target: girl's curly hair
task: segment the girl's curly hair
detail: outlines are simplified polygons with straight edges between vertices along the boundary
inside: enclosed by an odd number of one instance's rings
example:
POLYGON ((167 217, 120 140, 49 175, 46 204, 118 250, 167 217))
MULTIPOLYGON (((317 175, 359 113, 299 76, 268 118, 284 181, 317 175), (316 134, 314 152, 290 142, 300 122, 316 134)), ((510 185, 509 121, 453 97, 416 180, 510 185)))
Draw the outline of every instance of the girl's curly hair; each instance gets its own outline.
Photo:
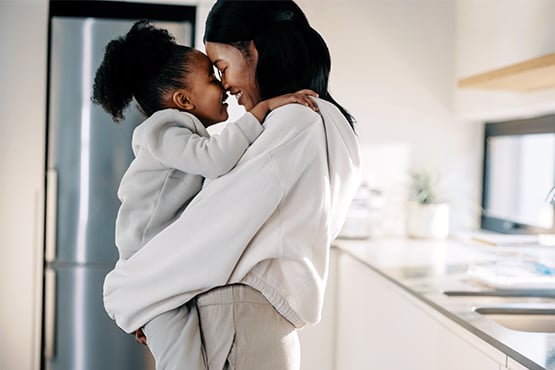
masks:
POLYGON ((192 48, 177 44, 174 37, 166 30, 155 28, 148 20, 140 20, 134 24, 127 34, 111 41, 107 44, 103 60, 95 75, 92 100, 110 114, 116 123, 124 119, 123 112, 134 98, 145 115, 149 116, 156 111, 164 108, 161 97, 164 93, 179 88, 186 88, 184 76, 191 72, 192 58, 190 58, 192 48))

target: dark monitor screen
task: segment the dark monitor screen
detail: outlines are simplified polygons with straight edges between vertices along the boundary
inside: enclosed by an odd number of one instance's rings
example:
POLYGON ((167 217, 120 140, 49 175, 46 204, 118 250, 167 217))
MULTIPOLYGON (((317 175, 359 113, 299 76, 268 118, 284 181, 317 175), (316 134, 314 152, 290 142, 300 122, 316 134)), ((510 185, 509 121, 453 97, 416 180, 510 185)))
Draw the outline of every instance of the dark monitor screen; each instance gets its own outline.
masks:
POLYGON ((555 115, 500 122, 489 122, 485 124, 481 228, 506 233, 542 233, 555 231, 553 206, 546 202, 546 197, 555 182, 555 115))

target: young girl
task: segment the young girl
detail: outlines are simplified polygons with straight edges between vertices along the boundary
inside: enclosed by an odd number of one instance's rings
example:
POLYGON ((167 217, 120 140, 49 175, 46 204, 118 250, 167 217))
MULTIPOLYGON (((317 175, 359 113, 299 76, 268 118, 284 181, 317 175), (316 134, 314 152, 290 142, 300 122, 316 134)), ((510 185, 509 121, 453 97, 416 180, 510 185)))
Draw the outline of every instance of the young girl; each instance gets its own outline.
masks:
MULTIPOLYGON (((215 178, 231 170, 248 147, 263 130, 261 123, 269 111, 288 103, 300 103, 317 110, 316 104, 309 96, 318 96, 310 90, 303 90, 260 102, 236 122, 228 125, 220 135, 210 137, 205 128, 215 123, 225 121, 228 117, 225 91, 213 72, 213 68, 206 55, 195 49, 176 44, 174 38, 166 30, 154 28, 148 21, 138 21, 126 35, 111 41, 107 46, 103 61, 95 75, 93 101, 103 107, 117 122, 123 119, 123 112, 134 98, 140 109, 148 118, 134 130, 132 144, 135 157, 122 179, 118 192, 121 203, 116 223, 116 243, 121 259, 127 259, 139 251, 141 247, 163 229, 177 219, 189 202, 201 189, 204 178, 215 178)), ((178 349, 170 355, 166 343, 157 343, 168 338, 152 336, 148 338, 148 344, 156 360, 158 369, 195 369, 196 347, 178 349)), ((178 310, 156 317, 156 327, 166 331, 180 315, 178 310)), ((136 336, 143 341, 142 331, 137 331, 136 336)))

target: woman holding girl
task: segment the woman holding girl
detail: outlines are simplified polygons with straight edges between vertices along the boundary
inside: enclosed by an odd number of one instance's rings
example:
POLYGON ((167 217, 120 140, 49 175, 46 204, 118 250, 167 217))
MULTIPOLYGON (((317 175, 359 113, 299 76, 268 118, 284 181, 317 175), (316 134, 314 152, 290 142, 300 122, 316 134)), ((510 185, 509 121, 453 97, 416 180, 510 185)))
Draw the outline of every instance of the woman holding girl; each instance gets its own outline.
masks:
POLYGON ((223 88, 235 96, 247 111, 263 100, 309 87, 317 93, 318 112, 295 103, 275 109, 265 117, 264 130, 250 146, 231 171, 215 179, 205 181, 202 189, 179 218, 155 236, 129 259, 120 261, 106 279, 104 289, 105 309, 123 330, 133 332, 160 315, 188 304, 193 310, 185 312, 184 319, 195 317, 200 328, 201 348, 207 369, 299 369, 300 351, 296 330, 320 320, 328 271, 330 244, 339 232, 360 179, 358 146, 351 116, 328 94, 330 55, 324 40, 310 25, 300 8, 292 1, 219 1, 212 9, 206 22, 205 41, 207 55, 219 71, 223 88))

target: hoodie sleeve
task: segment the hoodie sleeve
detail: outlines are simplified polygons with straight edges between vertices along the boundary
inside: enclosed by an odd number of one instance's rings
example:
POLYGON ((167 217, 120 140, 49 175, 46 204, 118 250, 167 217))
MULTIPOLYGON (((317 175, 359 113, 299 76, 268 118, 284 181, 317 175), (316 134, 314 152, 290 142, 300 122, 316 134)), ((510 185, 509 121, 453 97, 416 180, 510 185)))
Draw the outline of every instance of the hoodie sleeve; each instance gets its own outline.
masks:
POLYGON ((246 163, 239 171, 233 171, 226 175, 225 181, 213 181, 193 200, 179 219, 151 240, 129 259, 118 261, 116 268, 106 276, 104 284, 104 304, 107 312, 120 328, 129 333, 137 329, 159 314, 180 306, 201 292, 226 283, 245 248, 259 229, 277 208, 283 196, 282 187, 266 154, 246 163), (246 217, 236 217, 238 211, 246 217))
POLYGON ((253 115, 247 112, 238 121, 228 124, 220 134, 209 137, 202 136, 178 125, 164 126, 160 125, 156 127, 146 141, 145 145, 155 158, 164 165, 170 168, 175 168, 183 172, 200 175, 210 179, 218 177, 230 171, 236 164, 248 147, 263 131, 263 127, 253 115))
MULTIPOLYGON (((229 282, 249 243, 278 209, 295 178, 305 173, 305 167, 311 165, 310 156, 305 155, 307 147, 303 145, 294 145, 299 138, 312 135, 312 129, 319 120, 319 116, 305 108, 304 116, 296 113, 300 105, 273 114, 264 133, 249 149, 241 161, 231 172, 208 183, 176 221, 154 237, 128 260, 120 260, 113 271, 108 274, 104 283, 104 304, 107 312, 125 332, 131 332, 142 326, 154 317, 181 305, 200 293, 229 282), (287 175, 283 174, 272 158, 274 150, 287 151, 288 162, 282 166, 287 175), (291 149, 285 150, 284 145, 291 149)), ((261 260, 253 258, 252 263, 244 267, 248 270, 261 260)))

